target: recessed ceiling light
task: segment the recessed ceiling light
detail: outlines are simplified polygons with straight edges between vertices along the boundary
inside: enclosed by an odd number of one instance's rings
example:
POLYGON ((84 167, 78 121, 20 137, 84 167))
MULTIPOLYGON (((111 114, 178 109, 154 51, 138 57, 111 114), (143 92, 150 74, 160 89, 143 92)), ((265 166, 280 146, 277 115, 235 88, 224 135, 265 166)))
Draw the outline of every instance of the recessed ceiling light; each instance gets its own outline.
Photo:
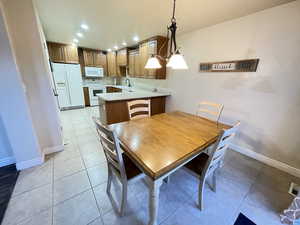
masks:
POLYGON ((79 32, 76 34, 76 35, 81 38, 83 37, 83 34, 79 32))
POLYGON ((125 46, 128 44, 125 42, 123 42, 122 45, 125 46))
POLYGON ((117 51, 118 47, 119 46, 114 46, 114 50, 115 48, 117 51))
POLYGON ((137 36, 135 36, 134 35, 133 40, 137 42, 138 40, 139 42, 139 37, 137 36))
POLYGON ((81 28, 85 30, 88 30, 90 28, 85 24, 81 24, 81 28))
POLYGON ((109 52, 113 51, 109 48, 109 49, 106 50, 109 52))
POLYGON ((78 43, 80 41, 78 39, 74 38, 73 41, 74 43, 78 43))

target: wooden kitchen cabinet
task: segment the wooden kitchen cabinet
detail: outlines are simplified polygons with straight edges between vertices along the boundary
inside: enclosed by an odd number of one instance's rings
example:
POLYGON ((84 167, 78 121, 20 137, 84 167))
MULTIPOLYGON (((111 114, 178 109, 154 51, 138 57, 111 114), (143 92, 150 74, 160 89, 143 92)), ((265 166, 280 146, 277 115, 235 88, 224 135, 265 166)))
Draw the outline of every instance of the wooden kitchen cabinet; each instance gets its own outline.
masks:
POLYGON ((47 42, 48 50, 50 59, 52 62, 61 63, 71 63, 75 64, 79 63, 79 60, 77 47, 75 47, 71 45, 61 44, 62 43, 47 42))
POLYGON ((159 59, 159 60, 163 68, 157 69, 145 69, 146 64, 151 55, 159 55, 165 58, 167 54, 168 41, 166 37, 156 36, 140 42, 139 46, 137 50, 131 50, 128 54, 129 76, 134 77, 146 78, 151 79, 166 79, 166 61, 159 59))
POLYGON ((98 67, 106 67, 107 62, 106 61, 106 56, 103 52, 99 50, 87 49, 83 49, 82 52, 83 52, 83 56, 84 64, 85 66, 98 67))
POLYGON ((117 52, 117 65, 120 66, 127 66, 127 60, 128 62, 127 57, 127 49, 125 48, 126 49, 122 49, 117 52))
POLYGON ((140 56, 140 53, 138 49, 133 49, 135 50, 130 50, 128 54, 128 65, 129 69, 128 71, 128 75, 132 77, 142 77, 141 74, 140 56))
POLYGON ((100 51, 98 51, 94 53, 94 65, 97 67, 101 67, 104 69, 104 73, 106 76, 107 72, 107 59, 106 55, 102 52, 100 51))
POLYGON ((100 50, 84 48, 79 48, 78 51, 80 64, 81 64, 82 73, 84 76, 85 72, 84 67, 100 67, 104 69, 104 75, 107 75, 107 57, 105 53, 104 55, 104 52, 100 50))
POLYGON ((83 52, 83 56, 84 64, 85 66, 94 67, 94 52, 95 51, 91 50, 84 49, 83 52))
POLYGON ((107 64, 108 76, 117 76, 117 67, 116 56, 116 52, 111 52, 107 53, 107 64))
POLYGON ((75 64, 79 63, 78 50, 78 48, 74 46, 70 45, 66 45, 65 48, 65 59, 66 63, 75 63, 75 64))
POLYGON ((95 51, 97 52, 94 52, 93 59, 94 57, 94 65, 97 67, 106 67, 107 63, 106 56, 103 52, 99 51, 95 51))
POLYGON ((145 64, 146 66, 147 61, 150 56, 148 52, 148 42, 147 42, 140 44, 139 49, 139 55, 140 63, 139 61, 140 68, 140 72, 142 76, 143 77, 147 77, 148 71, 149 70, 145 69, 145 64))
MULTIPOLYGON (((101 122, 103 125, 107 125, 126 121, 129 121, 129 117, 128 110, 127 101, 138 100, 136 99, 121 100, 115 101, 106 101, 99 99, 99 106, 100 118, 101 122)), ((166 98, 167 97, 163 96, 161 97, 157 97, 141 98, 146 100, 150 99, 151 101, 151 116, 165 112, 165 106, 166 98)))
POLYGON ((65 57, 64 46, 60 44, 56 43, 53 43, 47 42, 48 49, 50 60, 53 62, 60 63, 64 63, 65 61, 65 57))

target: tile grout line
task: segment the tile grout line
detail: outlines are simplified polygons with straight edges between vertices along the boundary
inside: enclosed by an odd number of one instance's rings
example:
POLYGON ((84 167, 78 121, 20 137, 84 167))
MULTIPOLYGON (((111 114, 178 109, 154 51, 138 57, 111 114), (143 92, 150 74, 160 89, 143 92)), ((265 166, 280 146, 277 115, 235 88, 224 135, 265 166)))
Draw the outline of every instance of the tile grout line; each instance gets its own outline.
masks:
MULTIPOLYGON (((102 224, 104 224, 104 223, 101 213, 101 209, 97 201, 95 194, 94 189, 92 185, 88 171, 88 169, 85 162, 83 158, 83 156, 80 150, 79 150, 81 159, 82 159, 84 166, 87 172, 87 174, 89 181, 90 185, 93 195, 99 214, 99 217, 95 218, 95 220, 89 222, 88 224, 92 223, 94 221, 100 217, 102 224)), ((77 141, 76 144, 78 144, 77 141)), ((75 135, 77 136, 76 133, 75 135)), ((79 146, 77 147, 79 148, 79 146)))
POLYGON ((261 175, 262 168, 261 167, 259 171, 253 180, 253 182, 249 188, 249 189, 245 194, 244 198, 241 201, 241 202, 237 208, 237 209, 234 214, 234 215, 238 215, 237 214, 241 209, 242 206, 246 199, 249 195, 252 189, 256 183, 258 179, 261 175))

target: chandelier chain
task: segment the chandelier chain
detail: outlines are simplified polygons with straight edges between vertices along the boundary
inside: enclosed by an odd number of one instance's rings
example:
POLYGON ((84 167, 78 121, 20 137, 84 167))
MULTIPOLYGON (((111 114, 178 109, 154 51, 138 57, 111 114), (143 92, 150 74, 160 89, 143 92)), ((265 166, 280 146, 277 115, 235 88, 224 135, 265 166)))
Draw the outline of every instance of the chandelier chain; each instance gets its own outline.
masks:
POLYGON ((173 5, 173 12, 171 21, 174 22, 176 21, 175 14, 176 4, 176 0, 174 0, 173 5))

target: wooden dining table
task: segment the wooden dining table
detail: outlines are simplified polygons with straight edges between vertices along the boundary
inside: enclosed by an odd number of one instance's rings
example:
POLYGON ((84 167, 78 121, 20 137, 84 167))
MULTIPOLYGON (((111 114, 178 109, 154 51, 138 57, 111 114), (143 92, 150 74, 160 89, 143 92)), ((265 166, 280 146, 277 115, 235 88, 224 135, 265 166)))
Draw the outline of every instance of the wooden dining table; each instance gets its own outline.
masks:
POLYGON ((150 220, 148 225, 157 225, 157 220, 159 201, 159 189, 164 179, 181 167, 204 151, 209 146, 216 142, 221 130, 230 128, 230 126, 212 121, 198 116, 178 111, 155 115, 151 117, 138 120, 134 120, 110 125, 108 126, 116 133, 122 144, 125 152, 132 160, 146 175, 150 190, 149 205, 150 220))

